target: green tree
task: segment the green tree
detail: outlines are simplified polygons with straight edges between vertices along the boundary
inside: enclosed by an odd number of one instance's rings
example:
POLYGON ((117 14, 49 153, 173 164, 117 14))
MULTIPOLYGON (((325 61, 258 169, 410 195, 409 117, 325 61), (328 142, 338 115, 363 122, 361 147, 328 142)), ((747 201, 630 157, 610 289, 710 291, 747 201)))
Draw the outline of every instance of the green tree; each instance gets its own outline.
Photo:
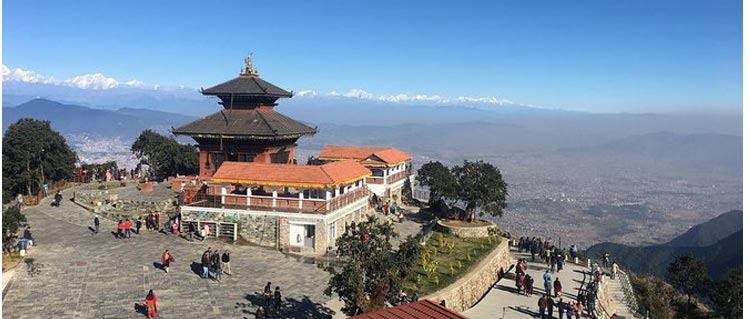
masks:
POLYGON ((24 118, 9 126, 4 135, 2 155, 3 161, 3 180, 4 194, 9 194, 13 196, 20 193, 32 194, 39 190, 42 185, 49 182, 63 181, 73 176, 77 159, 77 155, 67 144, 65 139, 62 135, 51 128, 50 122, 24 118))
POLYGON ((465 202, 466 206, 464 220, 469 221, 473 221, 476 217, 476 210, 480 208, 480 217, 486 213, 493 216, 501 217, 503 213, 503 209, 507 207, 506 201, 507 195, 507 186, 499 169, 489 163, 482 161, 464 161, 463 165, 454 167, 451 170, 459 187, 455 191, 455 199, 465 202))
POLYGON ((359 231, 354 235, 344 234, 335 242, 347 258, 343 266, 338 267, 330 266, 325 269, 330 273, 329 283, 324 292, 330 297, 335 292, 344 303, 343 312, 350 316, 382 309, 387 300, 396 301, 404 280, 412 274, 411 266, 415 263, 421 251, 421 247, 415 237, 409 237, 400 245, 398 250, 393 250, 390 239, 398 236, 391 225, 379 222, 371 216, 367 221, 359 223, 359 231))
POLYGON ((672 287, 664 282, 662 279, 651 275, 647 275, 639 276, 633 275, 631 276, 634 293, 638 303, 642 308, 640 311, 641 314, 649 314, 650 318, 670 319, 675 317, 674 307, 676 298, 676 293, 672 287))
POLYGON ((2 216, 2 235, 3 239, 2 243, 4 251, 9 254, 16 241, 18 229, 26 224, 26 217, 21 212, 20 205, 13 205, 3 211, 2 216))
POLYGON ((452 174, 450 169, 439 161, 430 161, 422 166, 418 171, 416 179, 421 185, 426 186, 430 189, 430 196, 429 203, 433 204, 443 198, 454 197, 457 186, 455 176, 452 174))
POLYGON ((174 139, 164 136, 151 130, 144 130, 132 145, 131 150, 136 157, 143 164, 149 165, 150 170, 156 179, 160 179, 178 174, 188 175, 197 174, 199 170, 198 157, 198 152, 193 146, 180 144, 174 139))
POLYGON ((688 296, 688 300, 686 314, 690 314, 692 307, 692 297, 699 291, 706 287, 709 280, 706 267, 703 261, 688 255, 676 256, 674 260, 669 264, 665 278, 669 284, 688 296))
POLYGON ((714 304, 715 313, 725 319, 742 318, 742 270, 738 268, 729 271, 727 277, 715 284, 711 298, 714 304))

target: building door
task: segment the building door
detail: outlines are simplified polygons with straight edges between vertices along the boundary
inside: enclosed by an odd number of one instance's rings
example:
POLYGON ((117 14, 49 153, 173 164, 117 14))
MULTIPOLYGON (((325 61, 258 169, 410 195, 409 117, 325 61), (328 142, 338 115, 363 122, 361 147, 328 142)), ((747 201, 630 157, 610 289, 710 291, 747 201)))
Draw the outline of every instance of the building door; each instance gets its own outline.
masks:
POLYGON ((310 248, 314 248, 315 230, 315 225, 305 225, 305 233, 304 246, 310 248))
POLYGON ((289 244, 292 246, 303 246, 305 241, 305 225, 291 224, 290 222, 289 226, 290 226, 289 236, 290 234, 289 244))

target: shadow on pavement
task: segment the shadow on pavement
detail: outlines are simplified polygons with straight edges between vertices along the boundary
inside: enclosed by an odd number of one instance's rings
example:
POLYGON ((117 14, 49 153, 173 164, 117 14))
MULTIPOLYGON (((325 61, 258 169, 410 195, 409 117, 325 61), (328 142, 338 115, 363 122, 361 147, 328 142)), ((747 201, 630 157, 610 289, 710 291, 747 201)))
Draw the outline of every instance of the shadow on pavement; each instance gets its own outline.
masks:
POLYGON ((203 273, 203 268, 201 264, 197 262, 192 262, 190 266, 191 269, 196 275, 201 276, 203 273))
POLYGON ((145 305, 139 303, 135 303, 134 308, 136 312, 145 316, 147 315, 147 310, 145 305))
POLYGON ((537 317, 538 316, 538 312, 533 311, 529 309, 520 307, 518 306, 512 306, 507 308, 525 314, 529 315, 533 317, 537 317))
MULTIPOLYGON (((308 296, 303 296, 302 299, 288 298, 283 298, 278 314, 274 313, 273 307, 265 307, 269 318, 303 318, 326 319, 332 318, 335 311, 321 304, 313 302, 308 296)), ((246 294, 245 299, 250 303, 237 303, 235 309, 242 309, 242 313, 252 316, 244 318, 254 318, 254 314, 260 304, 266 306, 266 299, 262 294, 257 292, 253 294, 246 294)))

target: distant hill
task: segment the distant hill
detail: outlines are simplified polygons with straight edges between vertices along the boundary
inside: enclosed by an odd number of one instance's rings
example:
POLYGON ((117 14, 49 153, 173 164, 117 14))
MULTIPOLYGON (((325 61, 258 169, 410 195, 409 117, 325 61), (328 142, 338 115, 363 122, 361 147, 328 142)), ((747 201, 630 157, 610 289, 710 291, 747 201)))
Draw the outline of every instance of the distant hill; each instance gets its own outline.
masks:
POLYGON ((166 133, 170 127, 187 123, 195 118, 172 113, 129 108, 124 108, 116 111, 97 109, 76 105, 64 104, 44 99, 35 99, 14 107, 3 107, 2 125, 4 130, 11 124, 22 118, 31 118, 51 121, 52 127, 64 134, 93 134, 104 137, 120 137, 128 139, 135 138, 145 129, 154 129, 166 133))
POLYGON ((704 247, 709 246, 737 232, 742 230, 742 211, 734 210, 723 214, 704 223, 692 227, 688 231, 669 242, 665 245, 672 247, 704 247))
POLYGON ((640 273, 649 273, 663 276, 668 266, 673 260, 675 256, 684 255, 692 255, 705 261, 710 276, 714 278, 722 278, 728 269, 742 267, 742 212, 734 210, 723 214, 718 217, 701 224, 697 225, 668 243, 664 244, 641 247, 636 247, 612 243, 602 243, 593 246, 586 251, 586 255, 599 257, 606 251, 612 256, 613 260, 628 269, 640 273))

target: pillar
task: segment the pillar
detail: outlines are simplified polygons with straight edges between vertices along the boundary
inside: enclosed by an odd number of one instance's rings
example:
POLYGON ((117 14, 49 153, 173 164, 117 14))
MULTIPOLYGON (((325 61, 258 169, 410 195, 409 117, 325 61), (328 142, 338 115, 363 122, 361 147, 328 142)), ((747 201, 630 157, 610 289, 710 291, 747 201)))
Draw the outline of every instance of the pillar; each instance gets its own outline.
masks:
POLYGON ((246 197, 247 195, 246 201, 246 205, 249 206, 251 205, 251 199, 252 191, 250 187, 247 187, 246 190, 246 197))
POLYGON ((226 190, 226 188, 222 187, 221 190, 221 203, 222 205, 225 204, 225 197, 227 193, 226 190))
POLYGON ((272 200, 272 207, 276 207, 277 205, 277 192, 275 189, 272 194, 273 199, 272 200))
POLYGON ((299 196, 298 208, 301 210, 303 206, 303 202, 304 196, 303 192, 301 192, 300 191, 299 196))

